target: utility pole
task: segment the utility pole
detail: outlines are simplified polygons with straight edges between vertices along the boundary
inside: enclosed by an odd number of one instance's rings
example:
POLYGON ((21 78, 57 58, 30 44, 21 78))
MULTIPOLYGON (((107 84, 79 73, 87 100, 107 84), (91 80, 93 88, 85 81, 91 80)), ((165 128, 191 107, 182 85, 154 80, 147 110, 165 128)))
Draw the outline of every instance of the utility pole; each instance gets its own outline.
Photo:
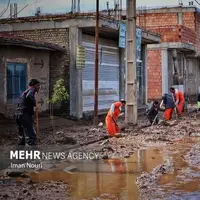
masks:
POLYGON ((74 0, 71 0, 71 12, 74 13, 74 0))
POLYGON ((14 18, 17 18, 17 3, 14 3, 14 18))
POLYGON ((77 7, 77 12, 81 13, 80 12, 80 0, 78 0, 77 7))
POLYGON ((14 14, 13 13, 13 3, 11 3, 10 6, 10 18, 13 18, 14 14))
POLYGON ((94 125, 97 125, 98 119, 98 80, 99 68, 98 63, 99 65, 98 52, 99 35, 99 0, 96 0, 96 20, 95 37, 95 85, 94 83, 95 88, 94 103, 94 125))
POLYGON ((126 123, 130 125, 134 125, 137 124, 137 87, 136 66, 136 0, 127 0, 126 3, 126 12, 127 18, 126 22, 127 26, 126 37, 126 102, 127 100, 126 107, 126 113, 125 117, 126 123))

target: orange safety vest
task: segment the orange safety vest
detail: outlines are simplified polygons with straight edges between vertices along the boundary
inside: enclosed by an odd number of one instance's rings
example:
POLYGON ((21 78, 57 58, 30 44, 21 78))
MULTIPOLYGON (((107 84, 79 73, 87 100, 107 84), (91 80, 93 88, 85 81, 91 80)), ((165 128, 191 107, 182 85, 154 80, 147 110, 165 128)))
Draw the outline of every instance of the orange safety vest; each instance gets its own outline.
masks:
POLYGON ((175 94, 176 102, 177 100, 180 104, 180 102, 184 102, 184 96, 182 92, 177 89, 175 89, 175 94))
POLYGON ((119 116, 121 111, 121 107, 123 106, 121 102, 115 102, 114 104, 115 108, 114 109, 114 114, 111 109, 111 107, 107 115, 108 116, 112 117, 116 120, 117 120, 119 116))

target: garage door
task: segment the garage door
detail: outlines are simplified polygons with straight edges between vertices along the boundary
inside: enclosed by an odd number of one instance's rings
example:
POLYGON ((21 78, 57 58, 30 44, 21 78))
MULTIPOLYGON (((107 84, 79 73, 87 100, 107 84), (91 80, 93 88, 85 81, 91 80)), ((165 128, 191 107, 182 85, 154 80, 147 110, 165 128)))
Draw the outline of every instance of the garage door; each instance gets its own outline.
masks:
MULTIPOLYGON (((108 109, 113 102, 119 100, 119 50, 116 41, 113 41, 104 39, 100 39, 99 44, 99 94, 98 101, 99 99, 98 108, 100 110, 108 109)), ((85 67, 83 70, 82 80, 83 82, 83 112, 94 111, 94 86, 95 52, 95 47, 94 36, 84 35, 83 33, 83 40, 82 44, 85 48, 86 54, 86 60, 85 67)))

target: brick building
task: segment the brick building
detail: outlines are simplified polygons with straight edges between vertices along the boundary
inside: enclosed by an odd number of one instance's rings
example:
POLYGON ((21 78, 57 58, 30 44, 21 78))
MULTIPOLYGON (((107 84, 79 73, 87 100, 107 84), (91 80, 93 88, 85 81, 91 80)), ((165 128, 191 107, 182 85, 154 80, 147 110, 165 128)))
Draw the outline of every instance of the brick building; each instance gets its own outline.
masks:
POLYGON ((169 86, 174 85, 184 91, 185 95, 187 95, 192 99, 196 101, 196 97, 199 91, 200 81, 199 74, 200 76, 200 67, 199 63, 200 49, 200 11, 195 7, 171 7, 167 8, 153 9, 147 10, 141 17, 138 13, 137 24, 143 23, 146 29, 161 34, 161 43, 158 45, 148 45, 148 73, 149 77, 148 82, 148 93, 149 99, 158 98, 163 94, 169 91, 169 86), (173 78, 176 68, 177 66, 178 78, 173 78), (141 22, 141 18, 145 19, 145 23, 141 22))
MULTIPOLYGON (((148 45, 148 99, 161 99, 162 94, 166 93, 171 85, 174 85, 184 91, 185 95, 192 97, 196 100, 196 96, 199 91, 200 83, 200 68, 199 64, 200 48, 200 10, 193 6, 186 7, 182 6, 176 7, 166 7, 153 9, 137 10, 137 25, 147 30, 161 34, 161 43, 159 44, 148 45), (178 74, 178 78, 173 76, 173 75, 177 68, 178 74)), ((126 11, 122 11, 122 17, 125 21, 126 18, 126 11)))
MULTIPOLYGON (((44 41, 59 46, 64 49, 64 51, 50 52, 49 61, 49 95, 51 96, 53 83, 59 78, 63 78, 70 95, 70 102, 62 107, 62 111, 67 112, 72 116, 80 118, 86 113, 93 111, 94 105, 94 76, 95 28, 95 15, 91 13, 79 14, 45 15, 46 16, 29 17, 14 19, 0 20, 0 32, 10 36, 24 38, 33 41, 44 41), (85 68, 78 68, 77 62, 77 45, 84 47, 85 53, 85 68)), ((125 97, 125 50, 118 47, 119 35, 119 23, 112 18, 103 16, 100 16, 99 51, 99 110, 105 111, 109 108, 111 103, 125 97)), ((152 33, 148 31, 143 31, 142 36, 142 58, 144 61, 144 67, 140 74, 143 78, 141 82, 142 85, 140 93, 142 93, 140 101, 145 105, 147 97, 145 93, 147 85, 146 80, 146 60, 147 56, 146 52, 147 44, 160 43, 160 35, 152 33)), ((36 76, 30 78, 36 78, 40 79, 41 78, 36 76)))

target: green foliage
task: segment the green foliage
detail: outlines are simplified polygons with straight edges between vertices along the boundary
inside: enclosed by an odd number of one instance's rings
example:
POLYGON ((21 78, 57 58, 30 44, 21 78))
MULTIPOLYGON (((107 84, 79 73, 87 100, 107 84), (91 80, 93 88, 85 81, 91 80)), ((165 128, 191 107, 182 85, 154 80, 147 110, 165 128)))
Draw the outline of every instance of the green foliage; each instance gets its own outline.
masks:
POLYGON ((55 104, 59 103, 63 101, 67 101, 69 99, 69 95, 66 89, 64 84, 64 80, 62 79, 60 79, 54 84, 53 89, 53 93, 52 97, 49 101, 49 103, 55 104))

